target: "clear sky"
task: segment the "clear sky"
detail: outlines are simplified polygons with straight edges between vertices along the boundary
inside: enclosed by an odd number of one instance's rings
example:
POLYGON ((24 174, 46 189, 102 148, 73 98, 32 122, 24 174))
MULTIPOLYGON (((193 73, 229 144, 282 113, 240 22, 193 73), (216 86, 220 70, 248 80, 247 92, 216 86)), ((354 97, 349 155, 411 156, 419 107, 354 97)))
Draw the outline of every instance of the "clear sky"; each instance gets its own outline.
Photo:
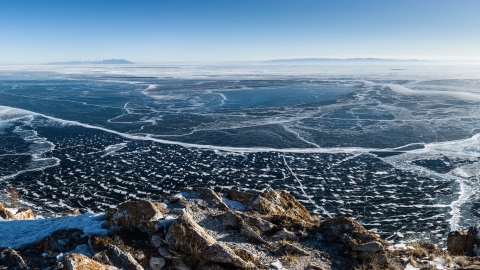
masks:
POLYGON ((68 0, 0 0, 0 64, 41 63, 54 61, 89 60, 104 58, 122 58, 136 62, 215 61, 249 61, 285 58, 339 58, 360 57, 480 60, 480 1, 450 0, 352 0, 348 1, 334 0, 204 0, 136 1, 68 0))

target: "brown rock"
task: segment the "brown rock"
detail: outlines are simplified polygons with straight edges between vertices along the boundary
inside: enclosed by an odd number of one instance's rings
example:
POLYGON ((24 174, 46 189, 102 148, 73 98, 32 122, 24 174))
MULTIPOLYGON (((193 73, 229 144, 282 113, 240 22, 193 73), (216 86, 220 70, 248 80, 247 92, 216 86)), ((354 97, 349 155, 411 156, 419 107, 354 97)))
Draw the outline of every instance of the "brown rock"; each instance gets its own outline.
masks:
POLYGON ((332 218, 325 221, 320 225, 320 229, 324 237, 331 238, 335 238, 339 240, 341 236, 346 234, 351 237, 352 243, 346 245, 356 245, 376 241, 385 246, 385 241, 377 235, 367 230, 355 220, 353 218, 343 217, 335 217, 337 218, 332 218))
POLYGON ((256 255, 245 249, 235 249, 234 251, 236 255, 243 259, 243 260, 247 262, 251 262, 255 264, 257 264, 259 260, 259 257, 256 255))
POLYGON ((104 250, 112 241, 110 238, 97 235, 90 235, 88 240, 88 244, 91 250, 95 252, 97 252, 101 250, 104 250))
POLYGON ((285 191, 276 191, 272 189, 268 189, 255 199, 255 200, 252 204, 252 208, 257 211, 264 214, 275 215, 286 215, 291 217, 297 220, 304 221, 308 221, 312 220, 312 217, 307 209, 297 200, 291 195, 285 191))
POLYGON ((77 209, 75 209, 67 212, 67 216, 74 216, 79 215, 82 213, 77 209))
POLYGON ((109 209, 104 217, 107 221, 106 226, 110 228, 125 226, 132 226, 142 230, 153 231, 157 231, 160 227, 158 220, 163 218, 167 210, 163 204, 155 202, 143 200, 139 200, 135 201, 130 201, 123 203, 114 209, 109 209))
POLYGON ((8 267, 7 269, 26 269, 26 265, 25 262, 21 256, 14 250, 10 248, 7 248, 0 253, 0 262, 4 265, 8 267))
POLYGON ((33 211, 29 208, 19 208, 14 210, 16 211, 13 212, 5 208, 1 202, 0 205, 0 217, 5 218, 3 219, 8 219, 23 220, 35 218, 34 217, 33 211))
POLYGON ((447 251, 452 255, 460 255, 458 256, 464 255, 465 252, 467 248, 467 233, 462 231, 451 231, 453 232, 449 232, 447 240, 447 251))
POLYGON ((195 222, 188 213, 184 213, 184 214, 176 219, 169 228, 169 229, 165 237, 166 242, 171 248, 186 251, 190 250, 194 248, 202 250, 208 246, 213 244, 216 242, 214 238, 207 234, 204 229, 195 222))
POLYGON ((212 189, 205 187, 198 187, 194 189, 198 192, 199 192, 203 199, 211 200, 214 202, 218 202, 222 201, 221 197, 214 191, 212 189))
POLYGON ((74 254, 68 254, 63 257, 63 261, 64 269, 67 270, 110 270, 117 269, 117 268, 109 266, 103 265, 91 259, 86 256, 81 254, 77 254, 73 253, 74 254))

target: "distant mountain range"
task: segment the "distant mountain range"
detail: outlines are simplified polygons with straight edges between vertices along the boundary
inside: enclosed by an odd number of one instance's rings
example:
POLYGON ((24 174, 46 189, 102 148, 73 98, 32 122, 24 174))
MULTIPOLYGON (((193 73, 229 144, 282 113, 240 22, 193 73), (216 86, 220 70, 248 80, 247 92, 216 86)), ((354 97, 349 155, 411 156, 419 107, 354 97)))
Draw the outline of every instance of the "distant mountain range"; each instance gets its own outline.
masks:
POLYGON ((266 61, 267 62, 283 62, 292 63, 296 62, 300 63, 321 62, 382 62, 399 61, 403 62, 410 61, 423 61, 425 60, 411 59, 394 59, 372 58, 348 58, 344 59, 336 58, 299 58, 297 59, 278 59, 266 61))
POLYGON ((54 65, 83 65, 88 64, 86 65, 95 64, 135 64, 132 62, 128 61, 124 59, 98 59, 100 60, 80 61, 75 61, 55 62, 49 63, 47 64, 54 65))

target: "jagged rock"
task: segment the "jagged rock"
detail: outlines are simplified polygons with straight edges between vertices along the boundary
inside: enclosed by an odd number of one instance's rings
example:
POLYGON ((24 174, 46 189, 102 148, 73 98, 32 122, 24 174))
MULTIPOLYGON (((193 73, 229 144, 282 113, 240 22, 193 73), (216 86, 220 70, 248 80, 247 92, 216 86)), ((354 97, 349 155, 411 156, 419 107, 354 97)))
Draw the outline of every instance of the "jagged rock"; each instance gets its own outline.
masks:
POLYGON ((268 264, 269 268, 277 270, 286 270, 283 266, 281 262, 278 260, 276 260, 276 261, 272 263, 269 266, 268 264))
POLYGON ((29 208, 8 209, 6 209, 3 205, 3 203, 0 203, 0 217, 6 219, 23 220, 35 218, 34 217, 33 211, 29 208))
POLYGON ((91 259, 86 256, 81 254, 77 254, 73 253, 74 254, 68 254, 63 257, 63 261, 64 269, 67 270, 114 270, 118 269, 118 268, 101 264, 91 259))
POLYGON ((150 245, 155 248, 159 248, 161 245, 163 241, 162 237, 159 235, 155 234, 150 237, 150 245))
POLYGON ((251 193, 235 190, 230 189, 226 191, 229 197, 229 199, 240 202, 248 208, 251 209, 254 201, 257 199, 258 195, 256 195, 251 193))
POLYGON ((295 233, 288 231, 284 228, 283 229, 274 234, 272 237, 273 238, 277 240, 281 240, 282 239, 294 241, 298 240, 298 238, 295 233))
POLYGON ((33 247, 43 252, 50 251, 58 253, 70 251, 74 249, 79 245, 83 244, 87 244, 87 238, 82 236, 84 232, 79 229, 68 229, 64 230, 59 230, 52 233, 52 234, 33 244, 33 247))
POLYGON ((276 227, 275 224, 272 223, 266 220, 256 217, 249 216, 245 214, 241 213, 240 214, 241 216, 246 223, 252 226, 259 228, 262 233, 267 233, 269 232, 276 227))
POLYGON ((280 248, 284 251, 281 253, 286 254, 290 254, 304 256, 308 256, 309 254, 308 252, 303 249, 298 247, 291 244, 287 244, 280 248))
POLYGON ((376 241, 372 241, 367 243, 356 245, 352 247, 352 250, 360 252, 369 252, 367 253, 377 252, 383 250, 383 245, 380 243, 376 241))
POLYGON ((232 210, 231 210, 222 215, 222 223, 225 227, 227 229, 237 229, 242 228, 243 224, 243 221, 241 217, 235 214, 236 213, 232 210))
POLYGON ((468 256, 476 256, 480 255, 480 249, 479 251, 480 245, 480 239, 478 229, 475 227, 469 227, 467 234, 467 242, 466 253, 464 253, 468 256))
POLYGON ((172 264, 174 268, 174 269, 179 270, 192 270, 189 266, 185 264, 182 260, 178 258, 174 258, 173 260, 172 258, 172 264))
POLYGON ((259 234, 249 227, 244 227, 240 232, 243 237, 248 241, 252 242, 253 243, 264 244, 268 244, 259 234))
POLYGON ((340 236, 346 234, 350 236, 352 240, 350 244, 351 246, 376 241, 382 244, 385 244, 384 240, 375 234, 367 230, 355 220, 353 218, 341 217, 335 217, 337 218, 332 218, 325 221, 320 225, 320 230, 322 231, 322 235, 327 238, 335 238, 340 240, 340 236))
POLYGON ((97 235, 90 235, 88 239, 88 244, 91 250, 95 252, 98 252, 105 249, 111 242, 112 241, 110 238, 97 235))
POLYGON ((188 213, 184 213, 184 214, 176 219, 170 227, 165 237, 166 242, 171 248, 176 249, 187 251, 194 247, 201 250, 215 243, 215 239, 206 233, 204 229, 195 222, 188 213))
POLYGON ((149 261, 149 265, 152 270, 161 270, 165 265, 165 260, 163 258, 155 257, 151 257, 149 261))
POLYGON ((156 202, 143 200, 139 200, 135 201, 130 201, 123 203, 116 208, 110 209, 106 212, 105 218, 107 221, 106 225, 108 228, 126 226, 132 226, 142 230, 153 231, 157 231, 161 227, 158 221, 163 218, 165 213, 167 212, 166 207, 164 204, 156 202))
POLYGON ((214 191, 212 189, 205 187, 198 187, 194 189, 200 193, 201 197, 207 200, 211 200, 216 203, 222 201, 221 197, 214 191))
POLYGON ((453 232, 449 232, 447 240, 447 248, 448 252, 452 255, 464 255, 465 252, 467 248, 467 233, 462 231, 451 231, 453 232))
POLYGON ((143 270, 143 267, 134 259, 132 255, 124 251, 123 251, 116 246, 111 244, 109 244, 106 249, 106 253, 105 253, 109 259, 110 262, 115 266, 121 269, 128 270, 143 270))
POLYGON ((203 254, 207 260, 211 262, 215 262, 225 264, 229 264, 242 269, 247 269, 254 268, 254 265, 250 262, 246 262, 238 256, 229 248, 219 243, 216 243, 211 245, 205 250, 203 254))
POLYGON ((257 255, 254 254, 247 250, 243 249, 235 249, 234 251, 236 255, 243 259, 243 260, 247 262, 251 262, 255 264, 258 263, 259 259, 257 255))
POLYGON ((261 213, 272 215, 286 215, 291 217, 297 220, 306 221, 312 220, 312 217, 307 209, 297 200, 291 195, 285 191, 277 191, 270 188, 258 196, 252 204, 252 209, 253 209, 261 213))
POLYGON ((67 216, 74 216, 79 215, 82 213, 77 209, 75 209, 67 212, 67 216))
POLYGON ((8 267, 8 269, 26 269, 26 265, 24 260, 23 259, 16 251, 11 248, 7 248, 0 253, 0 260, 4 265, 8 267))

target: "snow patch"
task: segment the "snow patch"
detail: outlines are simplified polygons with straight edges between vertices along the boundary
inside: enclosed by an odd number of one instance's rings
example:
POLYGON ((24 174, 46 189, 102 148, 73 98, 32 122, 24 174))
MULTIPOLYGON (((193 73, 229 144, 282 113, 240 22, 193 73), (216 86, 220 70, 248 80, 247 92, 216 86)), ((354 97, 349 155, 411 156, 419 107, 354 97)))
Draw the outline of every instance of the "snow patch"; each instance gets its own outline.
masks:
POLYGON ((236 209, 234 210, 245 211, 247 207, 240 202, 232 200, 230 200, 226 198, 222 197, 222 201, 228 206, 231 208, 236 209))

